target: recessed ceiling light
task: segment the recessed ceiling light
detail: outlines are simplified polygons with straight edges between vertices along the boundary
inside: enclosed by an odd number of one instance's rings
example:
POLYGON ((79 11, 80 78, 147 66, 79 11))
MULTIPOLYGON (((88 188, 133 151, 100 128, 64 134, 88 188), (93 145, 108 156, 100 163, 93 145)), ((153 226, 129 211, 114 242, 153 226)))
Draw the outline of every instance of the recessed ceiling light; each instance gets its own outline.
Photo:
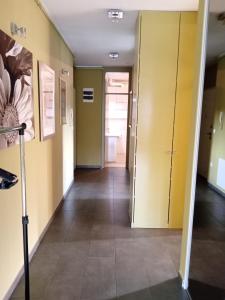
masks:
POLYGON ((111 52, 110 51, 109 56, 111 59, 115 59, 119 58, 119 53, 117 52, 111 52))
POLYGON ((118 22, 124 18, 124 12, 122 10, 116 9, 110 9, 108 12, 108 18, 112 20, 112 22, 118 22))

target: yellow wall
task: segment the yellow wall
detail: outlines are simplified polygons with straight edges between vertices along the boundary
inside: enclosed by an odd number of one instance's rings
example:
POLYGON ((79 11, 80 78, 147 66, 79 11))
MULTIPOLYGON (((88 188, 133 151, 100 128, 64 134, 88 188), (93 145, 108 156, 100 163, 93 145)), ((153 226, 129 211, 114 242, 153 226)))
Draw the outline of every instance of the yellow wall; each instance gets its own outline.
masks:
POLYGON ((219 159, 225 160, 225 75, 225 58, 223 58, 218 62, 217 80, 216 87, 217 85, 216 93, 216 97, 214 121, 213 128, 216 131, 213 135, 211 147, 211 155, 210 159, 211 165, 209 169, 209 174, 208 181, 218 189, 225 193, 225 189, 219 186, 217 182, 217 177, 218 171, 219 159), (220 114, 222 111, 224 114, 224 123, 222 127, 220 125, 220 114))
POLYGON ((76 118, 77 146, 76 162, 78 166, 87 166, 98 167, 102 164, 101 160, 102 146, 102 126, 103 84, 103 69, 83 68, 77 68, 75 74, 76 102, 76 118), (94 88, 94 103, 84 103, 82 100, 82 92, 83 88, 94 88))
MULTIPOLYGON (((27 38, 21 38, 17 37, 17 41, 30 50, 33 54, 33 86, 34 106, 35 128, 35 139, 30 142, 26 143, 27 188, 28 207, 28 211, 30 219, 29 230, 29 247, 31 251, 43 230, 53 214, 53 213, 73 179, 73 126, 65 125, 62 127, 59 123, 59 78, 62 68, 66 69, 70 72, 70 76, 64 78, 67 82, 69 107, 73 108, 73 56, 61 38, 52 25, 37 5, 33 0, 7 0, 1 5, 0 16, 0 29, 10 35, 10 22, 13 21, 27 28, 27 38), (50 65, 56 72, 56 135, 51 139, 41 142, 39 138, 39 122, 38 91, 37 60, 40 60, 50 65)), ((22 245, 21 207, 20 192, 20 186, 18 183, 15 187, 8 191, 0 191, 0 275, 0 299, 2 299, 12 283, 23 264, 22 245)), ((18 145, 14 147, 0 151, 0 167, 11 171, 19 176, 19 150, 18 145)))

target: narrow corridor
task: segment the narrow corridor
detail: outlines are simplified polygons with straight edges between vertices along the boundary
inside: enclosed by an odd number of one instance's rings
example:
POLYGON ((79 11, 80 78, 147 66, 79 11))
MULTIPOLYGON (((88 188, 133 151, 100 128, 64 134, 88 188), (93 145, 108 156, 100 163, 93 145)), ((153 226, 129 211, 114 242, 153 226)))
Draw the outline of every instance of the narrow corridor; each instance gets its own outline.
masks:
MULTIPOLYGON (((107 168, 102 170, 78 170, 75 174, 75 182, 63 204, 56 215, 31 263, 31 299, 60 300, 84 299, 89 300, 124 299, 173 300, 187 299, 185 292, 181 290, 178 277, 179 256, 181 239, 181 232, 177 230, 141 229, 130 229, 129 224, 128 208, 129 200, 129 180, 128 173, 122 168, 107 168)), ((11 299, 23 299, 23 281, 21 281, 11 299)))

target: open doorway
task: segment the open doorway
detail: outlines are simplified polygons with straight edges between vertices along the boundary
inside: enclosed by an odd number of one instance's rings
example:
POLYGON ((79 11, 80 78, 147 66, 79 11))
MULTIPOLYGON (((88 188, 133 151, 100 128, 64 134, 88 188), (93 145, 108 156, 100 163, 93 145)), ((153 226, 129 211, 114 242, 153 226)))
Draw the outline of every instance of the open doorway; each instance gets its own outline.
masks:
POLYGON ((127 157, 127 143, 128 117, 129 95, 129 82, 130 78, 129 72, 106 72, 105 75, 105 141, 105 167, 126 167, 127 157))
MULTIPOLYGON (((192 242, 189 283, 189 291, 193 300, 203 299, 206 300, 221 300, 225 299, 225 128, 224 124, 225 106, 225 58, 224 54, 225 48, 225 43, 221 37, 225 35, 224 19, 220 20, 219 13, 215 13, 212 0, 210 7, 209 28, 207 46, 207 55, 202 112, 200 138, 198 162, 197 179, 195 197, 194 220, 193 225, 192 242)), ((221 12, 225 11, 225 4, 222 0, 216 4, 220 5, 221 12)))

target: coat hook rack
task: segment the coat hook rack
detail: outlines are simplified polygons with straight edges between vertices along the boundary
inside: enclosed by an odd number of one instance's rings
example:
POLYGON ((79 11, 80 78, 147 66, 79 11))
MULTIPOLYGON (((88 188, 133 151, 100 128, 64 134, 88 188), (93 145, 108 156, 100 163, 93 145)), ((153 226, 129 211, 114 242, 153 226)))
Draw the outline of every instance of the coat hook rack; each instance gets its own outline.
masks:
POLYGON ((12 21, 10 26, 11 28, 11 34, 14 35, 18 35, 18 36, 26 38, 26 28, 21 26, 19 26, 13 22, 12 21))

